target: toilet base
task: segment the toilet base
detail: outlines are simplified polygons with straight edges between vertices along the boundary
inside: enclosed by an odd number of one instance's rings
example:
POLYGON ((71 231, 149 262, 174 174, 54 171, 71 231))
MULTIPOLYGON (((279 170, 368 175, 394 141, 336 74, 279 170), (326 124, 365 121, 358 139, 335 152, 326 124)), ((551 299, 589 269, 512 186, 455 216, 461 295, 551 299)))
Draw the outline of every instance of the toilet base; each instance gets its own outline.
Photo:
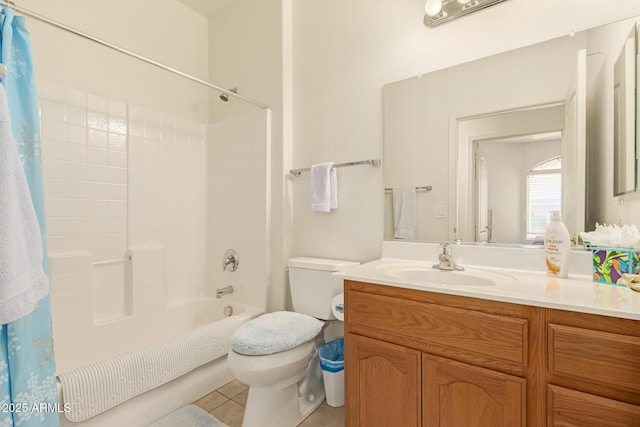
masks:
POLYGON ((319 395, 314 396, 315 400, 310 402, 303 398, 298 398, 297 385, 288 386, 285 390, 275 391, 268 387, 254 387, 250 388, 243 421, 242 427, 294 427, 300 424, 316 409, 320 406, 324 400, 324 391, 321 391, 319 395))
POLYGON ((322 375, 318 360, 317 351, 311 359, 309 366, 311 367, 301 380, 291 384, 283 383, 265 387, 250 386, 242 427, 294 427, 300 424, 316 409, 321 405, 325 398, 322 375))

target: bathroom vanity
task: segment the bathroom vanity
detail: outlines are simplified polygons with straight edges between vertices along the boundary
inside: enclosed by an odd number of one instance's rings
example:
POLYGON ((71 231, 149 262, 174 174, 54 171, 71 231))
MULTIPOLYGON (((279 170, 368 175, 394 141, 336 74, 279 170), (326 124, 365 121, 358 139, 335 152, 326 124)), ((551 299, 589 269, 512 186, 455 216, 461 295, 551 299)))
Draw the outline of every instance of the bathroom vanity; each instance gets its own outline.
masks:
POLYGON ((385 259, 338 274, 345 279, 345 368, 346 426, 506 426, 640 426, 640 298, 625 288, 594 284, 586 280, 547 278, 544 274, 510 271, 508 275, 517 280, 502 290, 499 282, 492 286, 473 285, 421 284, 416 263, 409 264, 410 278, 394 279, 384 273, 385 259))

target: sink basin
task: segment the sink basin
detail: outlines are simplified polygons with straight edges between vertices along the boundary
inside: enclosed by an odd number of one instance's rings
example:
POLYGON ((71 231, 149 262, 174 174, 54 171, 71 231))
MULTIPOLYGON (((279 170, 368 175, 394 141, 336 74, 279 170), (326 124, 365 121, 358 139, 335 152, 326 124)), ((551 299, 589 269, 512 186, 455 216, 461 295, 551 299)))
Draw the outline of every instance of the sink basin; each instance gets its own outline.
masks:
POLYGON ((384 274, 397 279, 406 280, 423 283, 458 286, 494 286, 497 284, 514 284, 518 281, 511 276, 504 274, 485 270, 475 269, 468 269, 464 271, 448 271, 435 269, 431 267, 410 265, 382 265, 378 267, 379 271, 384 274))

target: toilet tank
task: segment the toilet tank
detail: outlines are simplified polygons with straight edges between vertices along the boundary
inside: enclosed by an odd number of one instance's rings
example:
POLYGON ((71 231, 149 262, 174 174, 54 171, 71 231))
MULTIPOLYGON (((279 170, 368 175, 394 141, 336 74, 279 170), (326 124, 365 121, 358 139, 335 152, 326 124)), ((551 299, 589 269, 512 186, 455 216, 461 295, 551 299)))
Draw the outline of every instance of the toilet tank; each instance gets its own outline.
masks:
POLYGON ((331 301, 333 297, 343 292, 343 280, 333 277, 331 273, 361 264, 359 262, 339 260, 304 257, 298 257, 288 260, 290 287, 293 307, 294 311, 312 316, 319 319, 328 320, 336 319, 331 310, 331 301))

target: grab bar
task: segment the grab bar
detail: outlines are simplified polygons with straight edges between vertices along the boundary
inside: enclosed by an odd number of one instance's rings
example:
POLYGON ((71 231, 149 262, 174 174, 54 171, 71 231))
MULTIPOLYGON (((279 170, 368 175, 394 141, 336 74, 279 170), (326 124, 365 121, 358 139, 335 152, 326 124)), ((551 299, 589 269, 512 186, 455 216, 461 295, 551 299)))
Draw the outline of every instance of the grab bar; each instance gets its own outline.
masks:
POLYGON ((119 258, 104 259, 96 260, 92 262, 93 265, 97 265, 108 264, 125 262, 133 260, 131 255, 123 257, 119 258))

